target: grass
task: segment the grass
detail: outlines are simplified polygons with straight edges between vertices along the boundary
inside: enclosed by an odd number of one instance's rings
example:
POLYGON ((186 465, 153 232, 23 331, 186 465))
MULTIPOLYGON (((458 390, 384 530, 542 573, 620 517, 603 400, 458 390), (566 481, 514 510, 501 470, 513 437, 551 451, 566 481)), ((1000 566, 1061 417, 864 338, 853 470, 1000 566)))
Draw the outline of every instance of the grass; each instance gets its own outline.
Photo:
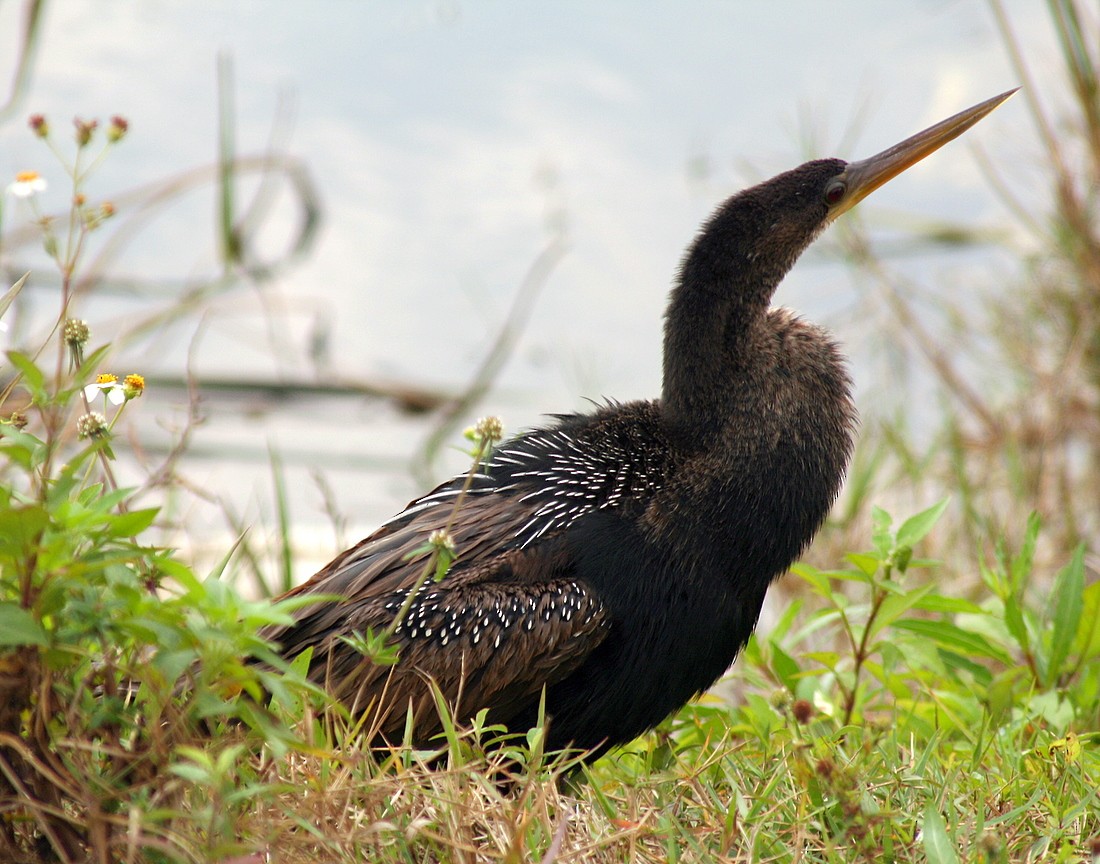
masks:
POLYGON ((924 563, 911 557, 905 540, 931 528, 938 507, 891 530, 881 518, 877 549, 852 557, 850 569, 829 573, 802 565, 796 575, 824 598, 822 608, 808 616, 794 608, 767 638, 756 637, 730 679, 740 696, 735 706, 711 696, 682 710, 654 733, 587 768, 556 756, 544 758, 530 740, 488 750, 496 730, 452 732, 436 751, 371 754, 336 724, 317 725, 312 740, 324 742, 320 752, 296 753, 283 760, 265 760, 260 778, 278 792, 249 814, 247 849, 276 849, 281 861, 823 861, 955 861, 1088 860, 1090 842, 1100 842, 1100 751, 1099 584, 1085 588, 1079 555, 1058 576, 1059 597, 1074 599, 1049 612, 1028 602, 1029 550, 990 566, 987 577, 996 600, 978 605, 936 592, 928 580, 912 578, 924 563), (817 644, 842 619, 845 638, 824 640, 847 650, 822 650, 817 644), (859 586, 854 603, 833 589, 842 583, 859 586))
MULTIPOLYGON (((172 467, 188 445, 189 427, 142 488, 118 489, 111 466, 130 455, 113 431, 121 413, 139 410, 140 389, 110 383, 90 396, 84 389, 117 350, 66 325, 112 249, 130 237, 141 217, 196 181, 219 183, 226 273, 138 325, 137 333, 198 308, 246 272, 255 205, 242 217, 234 185, 241 170, 284 170, 298 190, 305 218, 291 254, 306 250, 318 216, 305 172, 274 154, 250 161, 235 154, 226 91, 219 164, 205 172, 188 172, 139 198, 119 200, 122 222, 100 203, 80 202, 67 218, 4 231, 5 244, 44 240, 57 266, 60 302, 56 329, 42 344, 6 354, 0 405, 0 860, 8 862, 235 862, 445 862, 988 862, 1100 860, 1100 516, 1100 305, 1100 137, 1095 14, 1083 4, 1050 0, 1071 102, 1056 119, 1036 91, 1000 3, 991 6, 1044 148, 1050 208, 1005 198, 1038 251, 1020 262, 1023 277, 982 317, 944 306, 952 352, 911 306, 921 291, 888 270, 856 223, 839 238, 850 263, 877 288, 894 323, 892 344, 936 375, 946 408, 941 430, 919 444, 900 419, 866 430, 843 500, 807 558, 775 590, 782 598, 778 620, 755 636, 720 690, 686 707, 650 734, 588 766, 572 754, 544 754, 538 727, 509 738, 482 723, 463 729, 444 715, 446 732, 435 750, 366 751, 354 725, 304 680, 302 663, 284 665, 255 634, 260 625, 285 620, 293 605, 245 599, 232 587, 233 574, 274 572, 285 587, 293 553, 285 507, 279 507, 275 568, 246 536, 204 577, 148 539, 157 490, 186 495, 172 467), (994 399, 961 372, 974 350, 1016 382, 994 399), (873 502, 939 501, 949 489, 954 498, 895 521, 873 502), (113 223, 121 235, 92 260, 87 249, 113 223)), ((93 129, 71 156, 46 133, 78 197, 93 167, 124 141, 125 126, 116 122, 113 142, 93 129)), ((509 340, 502 337, 462 404, 471 409, 509 340)), ((0 316, 19 301, 24 280, 16 278, 0 299, 0 316)), ((282 465, 274 452, 270 467, 278 501, 286 500, 282 465)), ((990 181, 1011 190, 988 160, 990 181)), ((956 244, 968 233, 934 230, 956 244)))

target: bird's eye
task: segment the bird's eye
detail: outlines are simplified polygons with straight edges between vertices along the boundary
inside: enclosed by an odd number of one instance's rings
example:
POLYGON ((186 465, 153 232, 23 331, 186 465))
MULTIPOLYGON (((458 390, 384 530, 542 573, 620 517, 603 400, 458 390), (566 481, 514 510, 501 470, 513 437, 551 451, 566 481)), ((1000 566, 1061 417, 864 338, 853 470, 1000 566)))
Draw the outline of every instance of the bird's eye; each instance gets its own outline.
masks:
POLYGON ((825 200, 828 205, 833 206, 839 203, 844 196, 847 190, 846 182, 840 180, 835 180, 827 186, 824 194, 825 200))

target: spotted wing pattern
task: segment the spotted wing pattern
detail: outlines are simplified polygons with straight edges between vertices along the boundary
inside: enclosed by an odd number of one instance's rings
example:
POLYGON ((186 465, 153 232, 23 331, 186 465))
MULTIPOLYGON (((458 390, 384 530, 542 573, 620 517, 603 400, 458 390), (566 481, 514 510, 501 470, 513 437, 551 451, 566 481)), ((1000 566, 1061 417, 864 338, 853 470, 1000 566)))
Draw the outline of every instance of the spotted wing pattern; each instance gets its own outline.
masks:
POLYGON ((546 542, 536 555, 518 548, 501 551, 491 539, 512 528, 514 519, 494 496, 474 495, 462 501, 451 529, 461 558, 440 583, 430 578, 421 585, 394 635, 400 661, 393 667, 371 664, 341 638, 354 632, 381 631, 390 626, 424 568, 427 556, 409 557, 433 530, 445 526, 452 508, 424 508, 400 524, 389 523, 290 594, 324 593, 345 596, 342 602, 321 603, 300 611, 295 625, 270 629, 263 635, 281 644, 284 655, 293 656, 312 645, 311 677, 325 685, 357 714, 365 713, 376 737, 400 740, 408 709, 413 711, 418 740, 426 740, 439 729, 438 717, 426 679, 433 679, 457 716, 469 716, 486 707, 494 721, 503 722, 538 698, 542 687, 570 675, 607 634, 607 616, 598 596, 571 576, 570 562, 559 539, 546 542))
POLYGON ((313 647, 311 674, 357 712, 369 712, 378 733, 387 738, 399 737, 411 704, 420 738, 432 733, 439 725, 425 679, 433 679, 454 709, 468 716, 485 707, 498 723, 535 703, 542 688, 564 679, 579 667, 606 636, 613 622, 597 591, 578 577, 569 544, 569 528, 595 511, 640 506, 661 483, 666 469, 659 437, 645 422, 657 415, 649 403, 636 403, 631 423, 617 423, 618 406, 608 406, 590 417, 562 416, 556 426, 519 436, 501 447, 472 479, 460 476, 410 503, 408 508, 287 595, 332 594, 346 599, 300 609, 294 624, 265 631, 288 657, 313 647), (432 532, 447 527, 458 550, 458 559, 442 581, 423 582, 393 637, 401 658, 395 667, 371 665, 340 637, 390 627, 425 568, 424 544, 432 532))

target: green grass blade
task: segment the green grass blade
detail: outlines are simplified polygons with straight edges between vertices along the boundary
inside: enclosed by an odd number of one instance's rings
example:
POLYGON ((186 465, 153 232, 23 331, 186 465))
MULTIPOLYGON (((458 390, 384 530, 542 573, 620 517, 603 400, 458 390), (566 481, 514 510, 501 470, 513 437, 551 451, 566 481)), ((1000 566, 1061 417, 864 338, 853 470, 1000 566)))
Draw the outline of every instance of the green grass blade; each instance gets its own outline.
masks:
POLYGON ((234 130, 235 108, 233 100, 233 84, 232 61, 227 55, 221 54, 218 59, 219 140, 218 161, 219 204, 218 219, 219 236, 223 258, 222 263, 227 270, 241 259, 240 239, 235 226, 235 188, 236 164, 234 130))
POLYGON ((0 298, 0 318, 4 314, 18 295, 26 282, 30 274, 28 271, 9 288, 0 298))
POLYGON ((1010 571, 1011 589, 1013 593, 1018 593, 1028 582, 1031 574, 1036 546, 1041 522, 1040 517, 1034 511, 1029 515, 1023 544, 1019 553, 1012 558, 1010 571))
POLYGON ((959 858, 956 849, 947 832, 945 822, 939 812, 937 803, 933 800, 926 810, 922 827, 922 838, 928 864, 959 864, 959 858))
POLYGON ((289 510, 289 498, 287 493, 284 468, 280 455, 270 441, 268 447, 276 509, 279 550, 279 593, 284 593, 293 587, 293 555, 290 537, 291 521, 289 510))

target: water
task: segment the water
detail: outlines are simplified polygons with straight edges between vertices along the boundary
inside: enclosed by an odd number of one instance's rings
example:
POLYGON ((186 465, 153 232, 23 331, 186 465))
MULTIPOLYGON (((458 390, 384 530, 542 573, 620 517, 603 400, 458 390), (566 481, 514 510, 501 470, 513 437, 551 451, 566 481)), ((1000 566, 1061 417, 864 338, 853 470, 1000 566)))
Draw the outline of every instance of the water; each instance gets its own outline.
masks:
MULTIPOLYGON (((44 112, 63 141, 72 115, 129 117, 132 132, 94 176, 89 195, 119 200, 118 227, 132 213, 122 192, 211 161, 217 148, 215 60, 220 51, 232 60, 237 151, 256 155, 270 140, 305 163, 323 204, 324 226, 310 253, 260 283, 241 285, 127 347, 117 369, 164 379, 228 380, 341 382, 383 379, 447 393, 462 391, 498 332, 531 261, 558 236, 569 250, 547 279, 507 364, 475 413, 499 413, 511 431, 538 422, 542 413, 585 408, 587 398, 647 398, 659 392, 661 311, 682 250, 713 205, 737 188, 819 154, 861 158, 1015 83, 984 2, 925 2, 884 7, 874 2, 740 4, 252 3, 68 0, 48 7, 29 91, 0 131, 0 171, 38 170, 52 179, 45 206, 62 210, 67 200, 61 175, 22 124, 27 113, 44 112)), ((270 526, 273 512, 268 450, 277 449, 286 465, 303 573, 336 545, 312 472, 325 476, 353 540, 421 491, 407 470, 433 420, 358 396, 293 397, 238 391, 207 394, 181 472, 198 490, 231 503, 244 522, 270 526)), ((218 273, 214 189, 207 183, 149 221, 105 267, 114 290, 77 308, 104 340, 218 273), (134 280, 159 280, 159 292, 123 290, 134 280)), ((896 180, 860 208, 863 220, 888 227, 903 214, 973 226, 1002 226, 1009 221, 968 151, 975 141, 1010 169, 1032 153, 1023 103, 1014 99, 961 140, 896 180)), ((873 362, 865 304, 845 269, 819 250, 805 257, 776 298, 833 327, 853 349, 857 381, 891 390, 890 370, 873 362)), ((186 392, 163 383, 133 408, 137 444, 155 464, 183 426, 186 392)), ((993 251, 942 251, 898 261, 898 270, 949 290, 991 266, 993 251)), ((175 510, 191 526, 184 539, 213 553, 225 547, 227 528, 218 508, 184 496, 175 510)), ((8 242, 4 261, 10 274, 32 266, 37 285, 27 298, 42 317, 57 307, 49 269, 32 246, 8 242)), ((1040 4, 1007 4, 1030 58, 1054 56, 1040 4)), ((293 233, 297 211, 285 189, 276 195, 258 247, 275 255, 293 233)), ((0 56, 11 56, 21 10, 7 3, 0 10, 0 56)), ((432 467, 437 478, 463 468, 462 454, 449 452, 432 467)), ((242 201, 256 182, 241 180, 242 201)))

